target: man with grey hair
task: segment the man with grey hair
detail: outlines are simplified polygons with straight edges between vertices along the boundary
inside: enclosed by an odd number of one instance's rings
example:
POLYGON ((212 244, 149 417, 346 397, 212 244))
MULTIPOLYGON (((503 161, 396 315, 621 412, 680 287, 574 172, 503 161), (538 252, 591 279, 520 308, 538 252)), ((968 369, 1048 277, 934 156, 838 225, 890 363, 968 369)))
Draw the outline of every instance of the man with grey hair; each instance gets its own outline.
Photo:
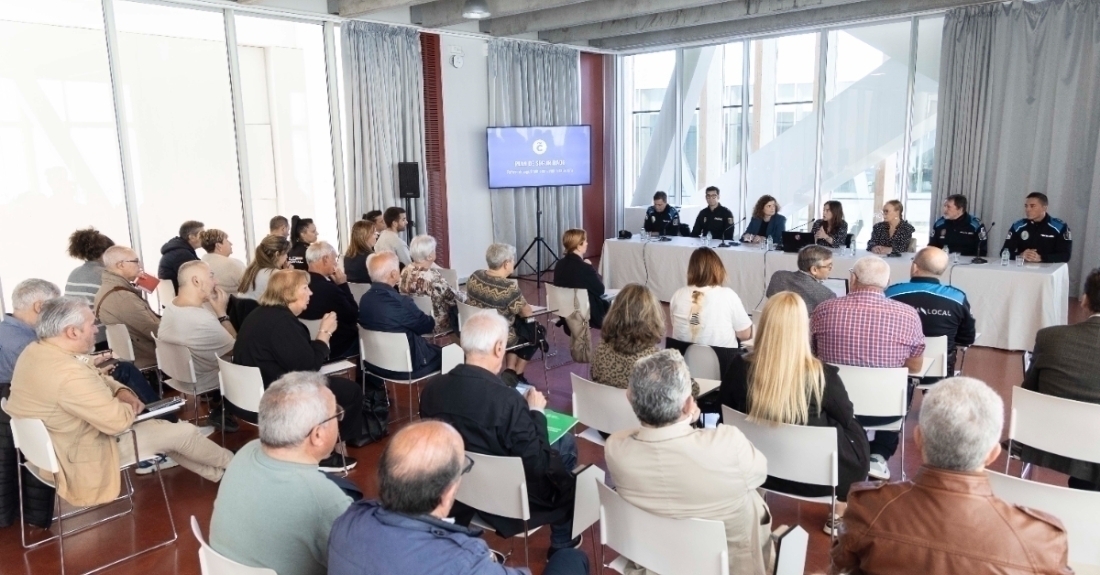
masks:
POLYGON ((435 319, 421 310, 409 296, 400 293, 395 289, 401 277, 396 255, 391 252, 377 252, 367 257, 367 267, 372 280, 371 289, 362 296, 357 318, 359 323, 364 329, 387 333, 401 333, 405 335, 413 367, 410 374, 393 373, 371 365, 371 372, 390 377, 397 377, 403 379, 407 377, 420 378, 440 370, 442 355, 440 346, 431 343, 420 336, 432 333, 435 327, 435 319))
POLYGON ((691 378, 682 356, 675 350, 665 350, 636 361, 630 373, 627 397, 642 426, 637 429, 618 431, 606 440, 605 457, 619 494, 626 500, 639 508, 664 517, 719 520, 724 523, 728 543, 730 573, 759 574, 770 573, 773 561, 770 534, 770 512, 757 490, 767 478, 767 460, 736 427, 723 425, 713 429, 699 429, 692 425, 699 417, 699 410, 691 393, 691 378))
MULTIPOLYGON (((557 443, 550 444, 545 413, 547 398, 532 387, 522 395, 504 383, 498 375, 503 366, 509 327, 505 319, 493 310, 482 310, 469 317, 464 326, 461 340, 466 356, 465 363, 434 379, 426 386, 421 396, 420 417, 439 419, 452 425, 463 437, 467 451, 489 455, 522 458, 531 512, 530 527, 551 523, 551 555, 561 549, 579 546, 581 538, 571 539, 575 479, 570 472, 576 466, 577 452, 573 436, 567 432, 557 443)), ((524 530, 524 522, 478 512, 503 537, 510 537, 524 530)), ((467 525, 476 511, 459 503, 453 512, 459 524, 467 525)))
POLYGON ((94 299, 93 308, 95 317, 104 325, 121 324, 126 326, 132 342, 136 365, 141 369, 147 369, 156 365, 155 343, 152 336, 157 334, 159 330, 160 318, 149 306, 140 290, 134 287, 133 283, 143 272, 142 263, 135 251, 125 246, 115 245, 105 251, 103 257, 104 268, 101 285, 94 299))
POLYGON ((146 406, 134 393, 97 369, 88 354, 94 349, 96 332, 93 315, 82 298, 60 297, 48 301, 43 305, 36 331, 39 340, 28 346, 18 360, 13 376, 8 410, 12 416, 43 420, 59 458, 60 472, 57 483, 58 494, 69 503, 78 506, 98 505, 115 499, 120 491, 119 463, 135 461, 133 442, 114 436, 131 428, 135 434, 142 461, 161 453, 169 456, 180 465, 211 481, 218 482, 233 455, 203 436, 199 429, 189 423, 171 423, 161 420, 147 420, 135 423, 135 418, 146 406))
MULTIPOLYGON (((921 322, 915 309, 905 304, 885 298, 884 291, 889 282, 890 268, 880 256, 867 256, 857 260, 850 274, 850 293, 843 297, 827 301, 819 305, 811 317, 811 338, 815 355, 824 362, 837 365, 879 368, 907 367, 910 372, 918 372, 922 367, 925 345, 921 322)), ((889 479, 890 475, 887 462, 896 451, 899 439, 897 432, 877 431, 871 443, 872 458, 869 475, 882 479, 889 479)), ((864 426, 887 424, 898 418, 859 418, 864 426)))
POLYGON ((798 271, 779 270, 775 272, 769 282, 765 296, 770 297, 782 291, 791 291, 801 296, 805 303, 808 311, 811 315, 820 303, 835 298, 836 294, 830 289, 824 286, 821 282, 829 277, 833 267, 833 253, 830 249, 817 245, 807 245, 799 250, 797 261, 798 271))
POLYGON ((309 288, 312 293, 307 306, 298 317, 307 320, 319 320, 332 311, 336 314, 337 326, 330 339, 330 360, 353 356, 358 353, 358 334, 356 323, 359 311, 358 306, 350 290, 345 272, 338 267, 339 256, 334 247, 326 242, 320 241, 312 243, 306 250, 305 258, 310 279, 309 288))
POLYGON ((258 415, 259 437, 241 448, 227 469, 218 490, 210 526, 210 544, 217 551, 235 561, 254 567, 273 569, 279 574, 324 575, 327 571, 329 533, 333 523, 353 502, 335 482, 317 470, 319 463, 331 454, 338 440, 338 421, 344 416, 328 386, 326 377, 316 372, 291 372, 284 375, 267 388, 260 401, 258 415))
POLYGON ((914 438, 922 454, 924 463, 912 480, 898 483, 871 482, 853 485, 832 554, 833 573, 890 573, 896 575, 942 573, 963 573, 974 575, 1011 573, 1069 574, 1066 533, 1059 520, 1043 512, 1010 504, 994 496, 984 469, 1000 455, 999 440, 1003 424, 1003 403, 1000 397, 984 383, 973 378, 957 377, 943 380, 924 398, 914 438))

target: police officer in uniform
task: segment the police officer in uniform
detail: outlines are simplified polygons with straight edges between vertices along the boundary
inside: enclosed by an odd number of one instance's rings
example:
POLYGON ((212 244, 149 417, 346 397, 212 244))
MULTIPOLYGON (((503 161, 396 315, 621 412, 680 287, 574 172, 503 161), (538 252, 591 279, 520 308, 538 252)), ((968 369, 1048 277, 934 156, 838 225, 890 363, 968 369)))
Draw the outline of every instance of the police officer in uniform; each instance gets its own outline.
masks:
POLYGON ((678 209, 668 204, 667 195, 664 191, 657 191, 653 197, 653 205, 648 208, 645 217, 644 228, 646 232, 656 232, 662 235, 676 234, 680 224, 678 209))
POLYGON ((720 191, 716 186, 711 186, 705 189, 705 195, 708 207, 700 211, 691 232, 692 237, 700 237, 710 232, 712 238, 721 239, 732 239, 734 233, 733 226, 735 222, 733 214, 728 208, 720 205, 719 200, 720 191))
POLYGON ((928 245, 943 249, 945 245, 951 252, 969 256, 978 255, 984 257, 987 251, 986 234, 986 229, 979 219, 967 212, 968 202, 966 197, 960 194, 956 194, 947 197, 943 204, 943 216, 936 221, 931 232, 928 245))
POLYGON ((1047 212, 1048 198, 1044 193, 1034 192, 1027 196, 1025 203, 1025 218, 1013 223, 1008 232, 1004 247, 1013 259, 1021 257, 1027 262, 1066 262, 1070 261, 1072 244, 1069 226, 1062 220, 1050 217, 1047 212))

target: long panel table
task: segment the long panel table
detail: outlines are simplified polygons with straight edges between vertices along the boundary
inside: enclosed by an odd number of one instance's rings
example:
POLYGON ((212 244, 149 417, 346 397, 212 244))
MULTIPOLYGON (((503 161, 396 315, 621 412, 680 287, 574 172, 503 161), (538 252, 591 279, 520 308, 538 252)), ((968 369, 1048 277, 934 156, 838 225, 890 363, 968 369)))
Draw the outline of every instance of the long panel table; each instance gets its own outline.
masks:
MULTIPOLYGON (((977 330, 981 335, 976 345, 1012 350, 1029 350, 1033 348, 1035 334, 1040 328, 1068 323, 1069 273, 1066 264, 1028 264, 1020 268, 1013 262, 1006 268, 992 258, 988 264, 969 264, 971 257, 963 257, 944 274, 943 281, 966 291, 977 321, 977 330)), ((686 284, 687 267, 691 252, 703 244, 699 239, 677 237, 665 242, 609 239, 605 241, 600 266, 607 288, 621 288, 630 283, 644 283, 663 301, 669 301, 675 291, 686 284)), ((715 248, 728 272, 727 285, 739 294, 748 312, 763 306, 767 283, 777 270, 797 270, 797 255, 778 251, 767 252, 755 246, 739 246, 728 248, 715 248)), ((913 254, 905 254, 899 258, 883 258, 891 267, 891 282, 908 281, 913 254)), ((854 261, 871 253, 858 249, 854 257, 837 253, 834 257, 833 277, 847 279, 854 261)))

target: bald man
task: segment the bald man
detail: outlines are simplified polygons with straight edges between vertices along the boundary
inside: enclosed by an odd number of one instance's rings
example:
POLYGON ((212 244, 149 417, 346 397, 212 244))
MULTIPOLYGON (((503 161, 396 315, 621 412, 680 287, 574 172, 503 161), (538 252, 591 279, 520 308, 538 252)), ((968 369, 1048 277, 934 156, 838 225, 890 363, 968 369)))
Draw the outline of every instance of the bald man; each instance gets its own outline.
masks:
POLYGON ((975 342, 975 320, 965 293, 958 288, 948 285, 941 285, 940 278, 949 266, 949 255, 938 247, 926 247, 918 252, 911 266, 909 282, 892 285, 885 292, 887 297, 915 308, 919 315, 925 337, 948 336, 948 376, 954 375, 956 350, 958 346, 969 346, 975 342))
MULTIPOLYGON (((453 504, 462 477, 472 469, 473 461, 465 456, 462 436, 445 422, 426 420, 406 426, 393 436, 383 452, 378 469, 379 493, 380 501, 361 501, 353 505, 334 522, 329 539, 328 575, 378 575, 396 573, 416 573, 420 575, 521 575, 528 570, 507 567, 496 563, 478 528, 461 526, 445 520, 453 504)), ((588 573, 587 555, 577 549, 564 549, 554 554, 543 572, 547 575, 582 575, 588 573)))
POLYGON ((140 291, 131 284, 143 271, 142 264, 136 253, 129 247, 116 245, 106 250, 103 256, 104 270, 102 274, 102 283, 94 298, 93 311, 97 320, 104 325, 122 324, 127 327, 134 349, 135 359, 134 363, 142 370, 156 365, 155 343, 150 334, 158 334, 160 318, 149 306, 140 291))

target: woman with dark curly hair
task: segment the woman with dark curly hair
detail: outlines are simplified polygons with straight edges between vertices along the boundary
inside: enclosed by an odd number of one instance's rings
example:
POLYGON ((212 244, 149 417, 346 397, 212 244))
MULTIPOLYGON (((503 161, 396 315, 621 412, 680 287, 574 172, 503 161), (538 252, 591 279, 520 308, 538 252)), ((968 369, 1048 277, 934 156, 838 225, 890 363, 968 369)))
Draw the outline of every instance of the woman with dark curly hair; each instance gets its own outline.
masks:
MULTIPOLYGON (((111 239, 94 228, 75 230, 69 237, 68 255, 84 262, 70 273, 66 283, 64 295, 79 297, 85 300, 89 306, 93 305, 95 296, 100 287, 104 268, 102 261, 102 256, 107 249, 115 245, 111 239)), ((97 337, 97 348, 105 344, 106 338, 104 329, 97 323, 99 330, 97 337)))

